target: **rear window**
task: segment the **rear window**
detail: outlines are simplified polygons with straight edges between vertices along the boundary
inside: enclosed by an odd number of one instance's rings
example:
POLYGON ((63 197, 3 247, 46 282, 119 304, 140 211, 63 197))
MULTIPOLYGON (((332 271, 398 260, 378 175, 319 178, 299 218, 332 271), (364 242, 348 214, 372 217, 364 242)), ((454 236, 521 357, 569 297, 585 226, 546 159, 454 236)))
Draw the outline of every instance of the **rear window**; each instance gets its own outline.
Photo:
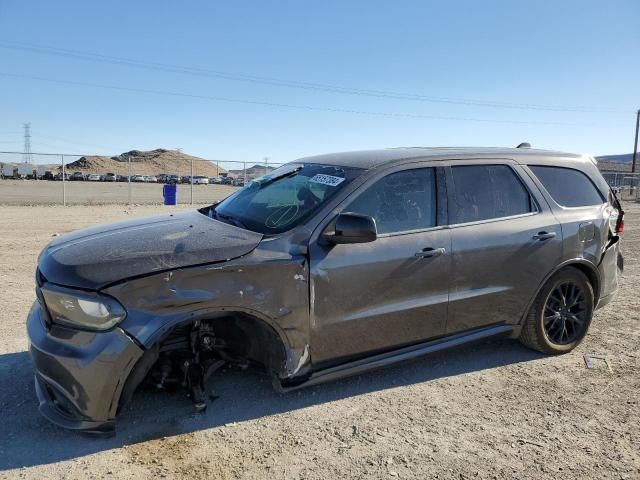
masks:
POLYGON ((543 166, 530 165, 529 167, 538 178, 555 202, 564 207, 576 207, 600 205, 606 201, 600 192, 587 175, 578 170, 563 167, 543 166))
POLYGON ((475 165, 473 166, 453 166, 451 170, 453 178, 454 190, 453 202, 450 208, 454 223, 463 223, 514 216, 529 213, 535 211, 535 207, 527 190, 511 168, 506 165, 475 165))

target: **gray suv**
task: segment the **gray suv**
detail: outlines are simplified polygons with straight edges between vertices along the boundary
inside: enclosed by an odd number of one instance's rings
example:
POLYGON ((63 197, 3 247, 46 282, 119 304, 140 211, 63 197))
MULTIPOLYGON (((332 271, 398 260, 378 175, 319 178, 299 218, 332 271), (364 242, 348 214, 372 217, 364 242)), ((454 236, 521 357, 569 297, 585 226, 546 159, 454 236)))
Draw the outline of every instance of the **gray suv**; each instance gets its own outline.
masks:
POLYGON ((65 428, 96 432, 112 431, 118 414, 142 382, 161 389, 185 388, 198 411, 206 407, 206 381, 221 365, 257 366, 273 377, 275 387, 285 392, 490 337, 519 338, 525 345, 548 354, 568 353, 584 338, 595 310, 613 299, 623 263, 619 241, 623 226, 623 209, 590 157, 525 148, 511 149, 402 148, 326 155, 300 159, 253 181, 218 204, 196 211, 173 213, 86 229, 54 239, 38 257, 36 299, 27 321, 41 414, 65 428))

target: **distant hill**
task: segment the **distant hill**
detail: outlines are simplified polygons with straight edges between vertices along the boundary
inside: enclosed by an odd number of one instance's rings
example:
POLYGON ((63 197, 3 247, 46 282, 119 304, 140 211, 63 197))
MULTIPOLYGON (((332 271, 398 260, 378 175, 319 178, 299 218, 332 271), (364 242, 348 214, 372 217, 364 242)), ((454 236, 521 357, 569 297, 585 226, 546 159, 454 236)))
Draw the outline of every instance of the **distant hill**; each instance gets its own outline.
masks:
POLYGON ((117 175, 145 175, 174 174, 184 176, 191 175, 191 163, 193 159, 193 174, 211 177, 227 172, 226 170, 207 160, 174 150, 156 149, 149 151, 132 150, 112 157, 102 156, 84 156, 66 165, 66 171, 70 173, 77 171, 87 174, 94 173, 98 174, 113 173, 117 175))
MULTIPOLYGON (((606 155, 595 157, 598 162, 598 166, 601 171, 631 171, 631 168, 633 153, 628 154, 606 155)), ((638 153, 637 162, 640 162, 640 153, 638 153)), ((640 164, 636 166, 640 169, 640 164)))
POLYGON ((627 163, 631 163, 632 161, 633 154, 629 153, 630 154, 607 155, 595 157, 599 161, 606 162, 627 163))

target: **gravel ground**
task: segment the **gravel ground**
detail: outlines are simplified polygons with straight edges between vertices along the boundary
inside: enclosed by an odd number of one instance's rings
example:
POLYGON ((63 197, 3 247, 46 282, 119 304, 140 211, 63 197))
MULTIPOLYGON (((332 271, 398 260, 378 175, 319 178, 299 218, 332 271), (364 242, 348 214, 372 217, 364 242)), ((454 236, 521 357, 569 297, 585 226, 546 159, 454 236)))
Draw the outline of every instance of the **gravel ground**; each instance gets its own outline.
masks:
POLYGON ((380 371, 286 395, 275 394, 268 380, 250 372, 226 371, 214 379, 218 398, 204 414, 194 414, 189 401, 180 393, 139 392, 121 418, 117 436, 107 439, 92 438, 55 428, 38 415, 23 323, 34 296, 33 275, 37 254, 53 235, 97 223, 156 213, 161 207, 0 207, 4 227, 0 232, 0 282, 3 286, 0 317, 0 478, 224 478, 260 479, 395 478, 484 479, 507 478, 531 479, 570 478, 607 479, 640 479, 640 358, 639 354, 640 284, 640 205, 629 205, 623 244, 627 264, 620 293, 614 302, 597 313, 588 337, 572 354, 546 358, 511 341, 496 341, 452 351, 380 371), (607 354, 612 369, 585 369, 583 354, 607 354))

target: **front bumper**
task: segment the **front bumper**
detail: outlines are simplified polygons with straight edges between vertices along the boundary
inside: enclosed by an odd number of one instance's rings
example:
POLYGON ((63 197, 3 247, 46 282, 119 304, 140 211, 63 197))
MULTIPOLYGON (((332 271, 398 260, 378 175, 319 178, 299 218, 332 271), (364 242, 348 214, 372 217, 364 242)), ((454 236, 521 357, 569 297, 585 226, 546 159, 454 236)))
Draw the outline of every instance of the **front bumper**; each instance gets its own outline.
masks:
POLYGON ((69 429, 98 432, 112 431, 122 389, 131 370, 143 352, 119 327, 106 332, 86 332, 56 325, 47 325, 40 304, 36 301, 32 307, 27 320, 27 329, 30 345, 30 353, 35 370, 36 390, 40 404, 39 409, 42 415, 55 424, 69 429))

